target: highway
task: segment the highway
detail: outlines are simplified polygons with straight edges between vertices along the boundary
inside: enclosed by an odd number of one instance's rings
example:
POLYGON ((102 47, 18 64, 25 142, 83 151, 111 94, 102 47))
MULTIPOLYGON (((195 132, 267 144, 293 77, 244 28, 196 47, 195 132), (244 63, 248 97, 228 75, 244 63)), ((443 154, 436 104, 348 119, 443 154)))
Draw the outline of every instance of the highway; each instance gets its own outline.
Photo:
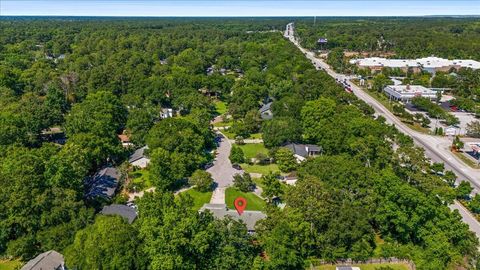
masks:
MULTIPOLYGON (((352 92, 359 98, 371 106, 375 110, 376 114, 384 117, 387 123, 392 124, 401 132, 412 137, 416 145, 422 147, 425 151, 426 156, 435 162, 443 162, 446 169, 451 170, 458 176, 457 182, 461 180, 465 180, 469 181, 474 189, 474 193, 480 193, 480 170, 474 169, 466 165, 460 160, 452 154, 449 148, 451 144, 451 140, 447 138, 429 135, 420 133, 411 129, 402 122, 396 117, 386 108, 382 104, 372 97, 351 81, 349 76, 337 73, 331 69, 329 65, 324 62, 320 59, 315 57, 315 53, 305 49, 300 44, 296 39, 294 35, 294 28, 293 24, 288 24, 285 31, 284 36, 292 42, 312 63, 318 69, 322 69, 327 72, 330 76, 341 81, 346 80, 351 87, 352 92)), ((468 224, 471 230, 480 238, 480 224, 458 201, 449 207, 452 209, 457 209, 461 215, 464 222, 468 224)))

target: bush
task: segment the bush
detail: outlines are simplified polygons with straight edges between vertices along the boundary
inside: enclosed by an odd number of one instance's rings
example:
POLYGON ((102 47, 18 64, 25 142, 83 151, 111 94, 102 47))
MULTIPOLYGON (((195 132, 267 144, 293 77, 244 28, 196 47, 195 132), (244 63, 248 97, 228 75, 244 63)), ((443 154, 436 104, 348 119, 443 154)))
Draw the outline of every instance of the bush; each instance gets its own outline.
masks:
POLYGON ((213 180, 210 173, 207 172, 202 170, 196 170, 189 179, 189 184, 191 185, 195 185, 197 190, 202 192, 206 192, 211 190, 213 184, 213 180))
POLYGON ((233 183, 234 181, 234 187, 238 188, 240 191, 245 192, 251 192, 255 189, 255 185, 252 179, 251 178, 250 174, 245 172, 243 175, 237 174, 235 174, 233 178, 234 178, 233 183))
POLYGON ((232 146, 229 158, 232 163, 238 163, 236 164, 244 163, 245 161, 244 153, 242 149, 240 147, 233 145, 235 146, 232 146))

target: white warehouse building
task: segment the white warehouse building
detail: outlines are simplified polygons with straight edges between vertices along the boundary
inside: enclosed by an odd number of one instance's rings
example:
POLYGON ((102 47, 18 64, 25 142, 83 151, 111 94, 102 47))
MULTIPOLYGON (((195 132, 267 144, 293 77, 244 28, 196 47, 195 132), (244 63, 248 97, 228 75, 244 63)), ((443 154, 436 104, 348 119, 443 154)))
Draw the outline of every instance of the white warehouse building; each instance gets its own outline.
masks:
POLYGON ((384 88, 384 92, 392 99, 397 100, 408 102, 415 97, 419 97, 420 96, 434 101, 437 97, 437 92, 428 88, 424 87, 420 85, 389 85, 384 88))

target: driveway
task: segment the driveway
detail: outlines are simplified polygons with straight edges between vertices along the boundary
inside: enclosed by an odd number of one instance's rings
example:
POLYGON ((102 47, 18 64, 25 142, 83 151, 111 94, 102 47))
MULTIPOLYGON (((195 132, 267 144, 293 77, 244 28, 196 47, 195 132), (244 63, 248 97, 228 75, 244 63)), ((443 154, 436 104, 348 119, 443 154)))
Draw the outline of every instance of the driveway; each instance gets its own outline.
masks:
POLYGON ((206 170, 212 175, 214 180, 218 187, 227 187, 233 184, 233 175, 238 174, 238 173, 242 174, 244 172, 241 170, 237 170, 233 168, 229 158, 230 153, 231 149, 231 144, 227 138, 221 133, 217 132, 220 137, 219 147, 217 149, 217 155, 214 161, 213 166, 206 170))

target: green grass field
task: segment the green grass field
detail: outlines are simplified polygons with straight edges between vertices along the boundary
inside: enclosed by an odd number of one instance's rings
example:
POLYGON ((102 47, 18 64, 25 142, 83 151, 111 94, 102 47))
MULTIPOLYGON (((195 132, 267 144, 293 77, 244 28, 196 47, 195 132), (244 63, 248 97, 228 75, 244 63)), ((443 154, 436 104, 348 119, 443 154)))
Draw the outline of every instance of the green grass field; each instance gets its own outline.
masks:
POLYGON ((215 101, 214 103, 216 111, 219 115, 222 115, 226 113, 228 109, 227 110, 227 106, 225 102, 221 101, 215 101))
POLYGON ((245 193, 238 190, 235 188, 231 187, 226 189, 226 203, 228 208, 231 209, 235 209, 234 206, 234 200, 238 197, 244 197, 247 201, 246 211, 247 210, 255 210, 262 211, 264 210, 266 205, 265 201, 264 201, 253 193, 245 193))
POLYGON ((133 183, 141 188, 141 190, 147 189, 151 187, 152 187, 152 185, 149 178, 149 171, 145 169, 141 170, 137 170, 129 173, 129 177, 131 177, 133 183))
POLYGON ((268 149, 266 148, 265 147, 263 143, 260 143, 256 144, 250 144, 238 145, 243 151, 244 152, 244 156, 248 159, 254 158, 258 153, 262 153, 266 155, 268 155, 268 149))
POLYGON ((269 173, 270 172, 280 172, 280 171, 277 164, 261 165, 256 164, 254 165, 245 164, 241 164, 241 166, 244 170, 245 171, 249 173, 258 173, 264 175, 269 173))
MULTIPOLYGON (((409 269, 408 265, 401 263, 380 263, 376 264, 372 264, 352 265, 358 267, 362 270, 374 270, 379 268, 380 267, 384 267, 389 266, 391 269, 396 270, 409 270, 409 269)), ((323 266, 318 266, 313 269, 320 270, 335 270, 337 266, 333 265, 321 265, 323 266)))
POLYGON ((23 265, 22 264, 19 260, 0 260, 0 270, 10 270, 21 269, 19 268, 23 265))
POLYGON ((194 202, 194 204, 192 208, 194 210, 198 210, 206 203, 210 202, 211 196, 212 196, 212 192, 200 192, 193 188, 182 193, 180 194, 184 195, 188 194, 189 195, 193 198, 194 202))

